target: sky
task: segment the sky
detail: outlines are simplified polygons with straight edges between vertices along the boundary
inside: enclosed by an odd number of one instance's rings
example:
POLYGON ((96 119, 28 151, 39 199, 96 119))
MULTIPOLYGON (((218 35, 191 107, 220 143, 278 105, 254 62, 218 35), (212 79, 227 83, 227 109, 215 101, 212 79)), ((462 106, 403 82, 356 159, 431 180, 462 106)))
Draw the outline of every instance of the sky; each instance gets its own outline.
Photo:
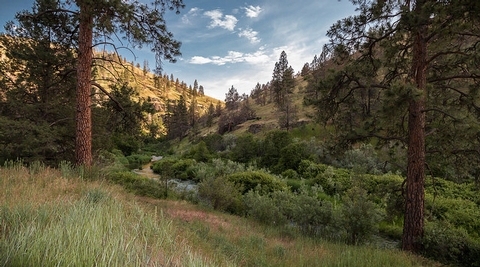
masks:
MULTIPOLYGON (((288 62, 298 73, 306 62, 311 62, 315 55, 319 55, 324 44, 328 42, 327 31, 336 21, 354 14, 354 7, 349 0, 248 0, 241 1, 225 0, 184 0, 185 7, 179 15, 168 11, 165 17, 168 30, 174 34, 174 38, 182 43, 181 50, 182 56, 178 58, 176 63, 163 62, 163 73, 170 74, 189 85, 193 85, 195 80, 204 87, 205 94, 221 100, 225 100, 225 94, 232 85, 241 94, 249 94, 257 83, 264 84, 271 80, 274 67, 282 51, 286 51, 288 62)), ((0 0, 0 33, 6 21, 13 20, 16 12, 27 9, 31 10, 34 0, 0 0)), ((135 50, 135 57, 127 50, 122 56, 141 64, 147 59, 152 70, 155 64, 154 54, 146 46, 141 50, 135 50)))

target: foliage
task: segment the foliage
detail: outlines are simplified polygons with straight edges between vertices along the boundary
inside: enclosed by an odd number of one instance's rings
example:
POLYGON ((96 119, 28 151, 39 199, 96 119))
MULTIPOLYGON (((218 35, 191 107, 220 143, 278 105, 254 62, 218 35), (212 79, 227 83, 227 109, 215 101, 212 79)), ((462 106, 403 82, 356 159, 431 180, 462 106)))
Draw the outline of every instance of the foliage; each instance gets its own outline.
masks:
POLYGON ((281 180, 276 176, 262 171, 245 171, 231 174, 227 176, 227 180, 239 185, 241 185, 243 189, 242 193, 244 194, 258 187, 261 192, 265 193, 284 190, 287 188, 286 183, 281 180))
POLYGON ((226 211, 235 214, 243 214, 242 192, 243 190, 239 184, 236 184, 228 180, 223 176, 219 176, 217 177, 209 177, 201 181, 198 186, 198 196, 201 202, 206 204, 216 210, 222 211, 226 211))
POLYGON ((167 157, 153 163, 152 168, 153 172, 160 174, 164 179, 171 179, 190 180, 194 180, 195 176, 194 169, 195 169, 196 161, 192 159, 180 159, 172 157, 167 157))
POLYGON ((263 141, 260 145, 261 157, 259 162, 260 166, 270 168, 276 166, 280 159, 282 155, 281 150, 285 147, 293 142, 291 135, 286 131, 281 131, 281 130, 268 132, 263 141))
POLYGON ((281 172, 285 170, 292 169, 290 170, 298 171, 299 167, 301 161, 309 158, 309 154, 307 152, 307 145, 302 142, 295 142, 283 147, 280 151, 280 156, 277 165, 273 169, 277 172, 281 172))
POLYGON ((252 134, 246 134, 237 137, 235 144, 231 149, 229 154, 229 158, 233 161, 244 163, 248 163, 254 161, 259 153, 258 150, 258 142, 252 134))
POLYGON ((226 147, 223 141, 223 136, 220 134, 216 133, 205 136, 200 140, 204 141, 210 153, 214 153, 225 150, 227 148, 226 147))
POLYGON ((299 174, 302 178, 307 180, 315 178, 318 175, 326 170, 328 166, 323 164, 318 164, 313 162, 309 160, 304 159, 300 161, 298 168, 298 172, 299 174))
POLYGON ((382 218, 381 212, 374 203, 368 200, 368 196, 366 191, 358 187, 353 187, 347 191, 342 199, 343 201, 343 205, 341 210, 343 217, 343 226, 346 230, 348 243, 355 244, 367 242, 378 230, 378 224, 382 218))
MULTIPOLYGON (((257 221, 266 225, 273 225, 282 226, 288 223, 288 218, 283 209, 292 203, 285 199, 287 201, 280 201, 276 200, 268 194, 261 194, 255 190, 251 190, 245 194, 244 199, 247 215, 257 221)), ((277 194, 280 193, 276 190, 277 194)), ((286 196, 289 197, 288 193, 286 196)))
POLYGON ((339 168, 351 169, 358 173, 380 174, 385 172, 383 168, 385 164, 379 159, 376 152, 371 144, 362 144, 357 148, 351 149, 346 151, 341 159, 340 159, 332 164, 339 168))
POLYGON ((212 158, 212 154, 211 153, 208 149, 206 144, 204 141, 200 141, 199 143, 194 146, 192 146, 187 156, 188 157, 193 159, 197 162, 207 162, 212 158))
POLYGON ((428 257, 449 264, 460 266, 480 266, 478 260, 480 256, 480 239, 472 239, 464 229, 457 228, 446 222, 434 222, 427 222, 425 230, 425 234, 422 240, 424 247, 423 254, 428 257))
POLYGON ((167 111, 164 117, 164 121, 167 132, 167 139, 174 139, 178 138, 182 139, 186 134, 190 127, 189 122, 189 116, 186 101, 184 97, 181 95, 179 100, 172 103, 170 101, 167 105, 167 111))

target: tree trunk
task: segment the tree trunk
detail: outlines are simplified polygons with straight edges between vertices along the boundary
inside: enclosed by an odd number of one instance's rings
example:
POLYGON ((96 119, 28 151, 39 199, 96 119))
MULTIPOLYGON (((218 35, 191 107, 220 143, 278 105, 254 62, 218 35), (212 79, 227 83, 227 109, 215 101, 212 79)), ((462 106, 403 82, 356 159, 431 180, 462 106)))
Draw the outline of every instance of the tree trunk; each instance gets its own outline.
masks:
MULTIPOLYGON (((427 43, 425 38, 426 26, 422 25, 416 28, 413 50, 412 67, 410 78, 417 91, 413 89, 408 111, 409 112, 408 125, 408 158, 406 188, 405 201, 406 201, 402 245, 403 250, 416 252, 422 249, 421 239, 424 232, 424 194, 425 172, 425 114, 424 110, 426 95, 427 43)), ((417 4, 417 9, 422 7, 420 1, 417 4)))
POLYGON ((76 102, 76 133, 75 152, 77 165, 91 166, 92 162, 92 129, 91 106, 91 77, 92 55, 93 21, 93 15, 87 3, 79 3, 80 11, 79 42, 78 54, 77 75, 76 102))

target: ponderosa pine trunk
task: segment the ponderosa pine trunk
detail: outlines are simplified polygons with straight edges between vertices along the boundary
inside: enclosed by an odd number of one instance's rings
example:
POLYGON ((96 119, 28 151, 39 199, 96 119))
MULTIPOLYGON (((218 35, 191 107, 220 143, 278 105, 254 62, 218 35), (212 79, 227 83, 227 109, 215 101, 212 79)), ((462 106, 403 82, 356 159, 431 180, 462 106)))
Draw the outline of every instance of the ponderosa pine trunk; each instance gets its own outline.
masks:
MULTIPOLYGON (((422 240, 424 229, 424 194, 425 172, 425 115, 426 83, 427 54, 426 25, 421 25, 415 29, 413 49, 411 74, 409 75, 410 81, 416 88, 412 90, 412 94, 408 110, 408 156, 406 185, 405 196, 405 207, 404 224, 402 242, 402 250, 417 252, 422 249, 422 240)), ((416 10, 422 7, 422 1, 417 1, 416 6, 416 10)))
POLYGON ((91 106, 91 77, 92 55, 93 21, 93 16, 88 4, 82 3, 78 0, 80 9, 79 41, 77 70, 76 104, 76 130, 75 153, 77 165, 91 166, 92 162, 92 129, 91 106))

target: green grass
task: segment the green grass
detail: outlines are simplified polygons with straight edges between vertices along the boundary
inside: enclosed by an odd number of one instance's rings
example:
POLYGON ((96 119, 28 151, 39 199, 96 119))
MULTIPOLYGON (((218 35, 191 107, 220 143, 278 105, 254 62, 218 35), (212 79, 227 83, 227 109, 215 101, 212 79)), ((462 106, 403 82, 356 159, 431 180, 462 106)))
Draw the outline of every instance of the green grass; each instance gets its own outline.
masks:
POLYGON ((305 237, 292 228, 266 227, 245 218, 210 211, 183 201, 162 200, 135 196, 120 187, 101 180, 84 179, 73 174, 78 172, 68 170, 69 166, 64 163, 60 171, 39 165, 27 169, 18 164, 11 164, 0 169, 0 266, 434 266, 438 265, 422 258, 394 250, 389 250, 366 246, 350 246, 330 243, 305 237))

